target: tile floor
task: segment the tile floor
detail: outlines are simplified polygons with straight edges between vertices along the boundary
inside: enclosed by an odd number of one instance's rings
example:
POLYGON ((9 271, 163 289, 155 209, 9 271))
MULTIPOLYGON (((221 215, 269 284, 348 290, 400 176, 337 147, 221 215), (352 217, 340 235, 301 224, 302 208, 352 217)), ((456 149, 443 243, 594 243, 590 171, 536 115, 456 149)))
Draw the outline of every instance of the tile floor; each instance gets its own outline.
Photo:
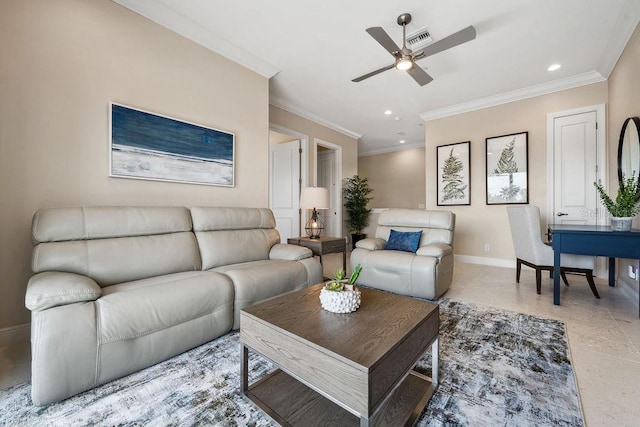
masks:
MULTIPOLYGON (((569 275, 570 287, 562 287, 561 306, 552 305, 552 281, 543 275, 542 295, 537 295, 535 291, 535 273, 524 267, 520 285, 515 283, 515 269, 456 263, 454 269, 454 282, 445 296, 450 299, 468 303, 480 304, 560 320, 566 324, 571 354, 587 426, 640 426, 640 328, 637 305, 627 299, 618 288, 609 288, 604 280, 596 280, 601 299, 594 298, 584 278, 569 275)), ((30 374, 30 354, 28 342, 7 347, 0 347, 0 389, 28 381, 30 374)), ((341 265, 341 254, 330 254, 325 257, 324 275, 331 276, 341 265)))

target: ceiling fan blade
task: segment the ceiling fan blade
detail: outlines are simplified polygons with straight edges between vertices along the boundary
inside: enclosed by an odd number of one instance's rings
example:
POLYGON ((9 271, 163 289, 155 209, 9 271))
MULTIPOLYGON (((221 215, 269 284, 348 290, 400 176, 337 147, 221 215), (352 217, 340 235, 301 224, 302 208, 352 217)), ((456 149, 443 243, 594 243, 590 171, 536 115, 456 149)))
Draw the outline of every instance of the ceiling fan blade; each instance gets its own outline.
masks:
POLYGON ((381 68, 366 74, 353 79, 352 82, 359 82, 373 76, 385 71, 389 70, 395 67, 395 64, 391 64, 391 65, 381 68))
POLYGON ((390 37, 385 31, 382 27, 371 27, 366 29, 367 34, 368 33, 381 45, 390 53, 394 56, 401 50, 394 41, 390 37))
POLYGON ((414 65, 411 69, 407 70, 408 74, 421 86, 425 85, 432 81, 433 79, 428 73, 414 63, 414 65))
POLYGON ((467 42, 475 39, 476 35, 476 31, 473 26, 469 26, 438 41, 437 41, 423 49, 414 53, 414 58, 416 58, 419 54, 421 59, 422 58, 436 54, 443 51, 467 42))

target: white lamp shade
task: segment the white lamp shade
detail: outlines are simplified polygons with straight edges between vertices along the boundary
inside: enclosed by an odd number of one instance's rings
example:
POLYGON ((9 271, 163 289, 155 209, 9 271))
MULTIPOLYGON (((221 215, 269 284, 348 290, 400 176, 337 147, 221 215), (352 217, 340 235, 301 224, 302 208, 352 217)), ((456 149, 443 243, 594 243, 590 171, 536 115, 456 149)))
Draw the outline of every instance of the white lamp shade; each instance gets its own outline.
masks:
POLYGON ((302 189, 300 200, 300 205, 302 209, 329 209, 329 193, 326 188, 318 187, 307 187, 302 189))

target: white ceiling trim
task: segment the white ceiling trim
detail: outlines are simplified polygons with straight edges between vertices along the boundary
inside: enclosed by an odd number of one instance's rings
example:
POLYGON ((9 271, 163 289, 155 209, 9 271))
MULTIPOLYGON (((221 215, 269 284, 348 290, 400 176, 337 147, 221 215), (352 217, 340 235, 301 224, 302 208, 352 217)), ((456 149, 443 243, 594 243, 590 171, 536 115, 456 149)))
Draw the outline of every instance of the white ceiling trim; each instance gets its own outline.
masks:
POLYGON ((531 86, 516 90, 463 103, 421 113, 420 116, 424 121, 428 121, 482 109, 552 93, 577 87, 600 82, 607 80, 603 75, 596 71, 592 71, 547 83, 531 86))
POLYGON ((636 0, 627 0, 619 16, 615 26, 615 30, 609 39, 605 50, 602 57, 599 62, 597 69, 602 75, 608 78, 622 54, 640 20, 640 3, 636 0))
POLYGON ((425 143, 416 143, 414 144, 403 144, 399 146, 395 147, 373 150, 368 151, 358 152, 358 158, 381 154, 385 154, 393 152, 403 151, 411 149, 425 148, 425 143))
POLYGON ((244 67, 268 79, 276 75, 280 70, 267 62, 242 49, 194 22, 178 12, 158 2, 153 2, 146 0, 111 0, 124 7, 147 18, 156 23, 167 28, 192 41, 244 67))
POLYGON ((309 120, 326 127, 350 137, 356 139, 360 139, 363 135, 352 131, 309 112, 283 103, 280 99, 272 96, 271 95, 269 103, 274 106, 281 109, 309 120))

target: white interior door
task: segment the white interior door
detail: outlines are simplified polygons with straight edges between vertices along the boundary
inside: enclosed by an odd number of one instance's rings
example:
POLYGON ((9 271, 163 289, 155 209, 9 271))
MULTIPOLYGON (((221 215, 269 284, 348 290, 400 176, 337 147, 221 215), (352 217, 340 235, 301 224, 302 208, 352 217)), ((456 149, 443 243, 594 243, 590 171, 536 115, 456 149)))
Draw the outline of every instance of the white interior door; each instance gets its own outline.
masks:
POLYGON ((280 232, 281 242, 286 243, 288 238, 300 236, 300 214, 299 204, 301 179, 300 170, 301 155, 300 140, 272 145, 270 151, 269 207, 273 211, 276 221, 276 229, 280 232))
POLYGON ((594 111, 554 118, 553 154, 554 158, 553 167, 554 184, 553 217, 548 219, 550 223, 561 224, 590 224, 595 225, 597 222, 598 202, 596 190, 593 184, 597 179, 597 117, 594 111))
POLYGON ((325 227, 324 235, 335 237, 340 235, 336 226, 335 221, 337 217, 336 194, 335 169, 336 165, 335 158, 335 152, 331 150, 326 150, 319 153, 317 159, 318 163, 317 168, 317 186, 327 188, 329 192, 330 208, 327 210, 319 210, 321 218, 324 223, 325 227))

